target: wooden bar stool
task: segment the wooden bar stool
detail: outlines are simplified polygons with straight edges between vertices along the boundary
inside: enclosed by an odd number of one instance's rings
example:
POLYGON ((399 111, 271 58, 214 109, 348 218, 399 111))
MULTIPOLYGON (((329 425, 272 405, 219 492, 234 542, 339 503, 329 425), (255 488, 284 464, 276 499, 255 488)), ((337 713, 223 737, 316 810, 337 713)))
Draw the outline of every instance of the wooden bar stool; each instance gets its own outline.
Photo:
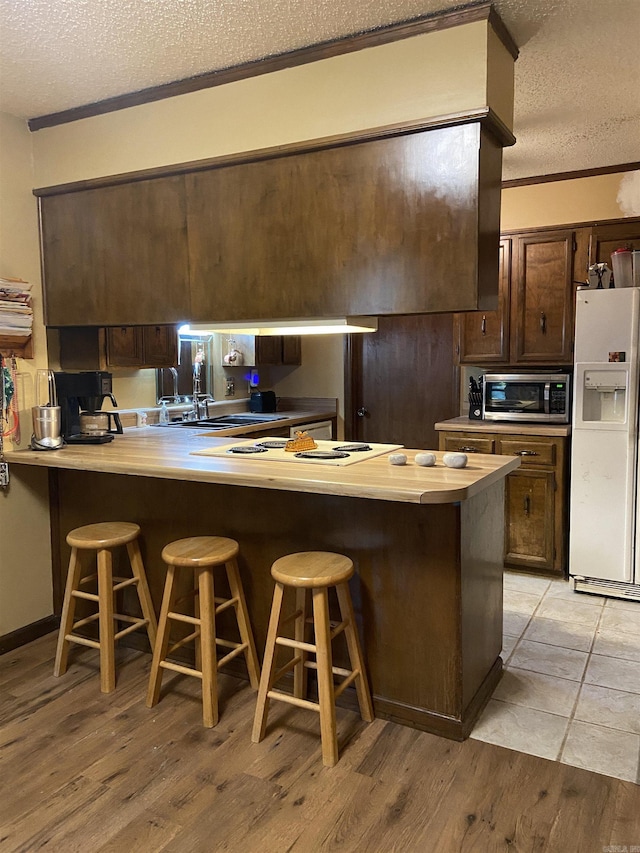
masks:
POLYGON ((140 628, 146 628, 152 649, 156 639, 157 625, 138 541, 140 528, 138 524, 126 522, 105 522, 87 525, 74 529, 67 535, 66 540, 71 547, 71 551, 53 674, 58 677, 66 672, 69 646, 71 642, 99 649, 100 663, 101 691, 107 694, 115 689, 115 640, 140 628), (130 585, 136 588, 143 616, 139 618, 114 612, 114 594, 130 585), (133 574, 131 578, 112 577, 112 549, 125 544, 133 574), (79 554, 79 550, 95 550, 97 554, 97 573, 81 577, 82 569, 79 554), (77 598, 97 602, 98 612, 73 623, 77 598), (99 641, 74 633, 80 628, 98 620, 99 641), (97 594, 86 591, 82 588, 97 578, 97 594), (130 623, 124 628, 116 633, 114 621, 130 623))
POLYGON ((272 565, 271 574, 276 582, 252 736, 253 743, 259 743, 264 737, 270 700, 274 699, 319 712, 320 719, 323 765, 334 766, 338 759, 335 700, 354 680, 361 716, 368 723, 375 719, 358 637, 348 581, 354 573, 353 563, 347 556, 327 552, 302 552, 280 558, 272 565), (331 641, 344 631, 352 670, 332 666, 331 641), (306 668, 317 669, 319 703, 306 700, 306 668), (296 588, 296 611, 286 619, 281 618, 284 588, 288 586, 296 588), (328 592, 329 587, 336 587, 342 621, 338 624, 329 621, 328 592), (273 690, 273 685, 290 669, 294 670, 294 695, 273 690), (275 670, 277 646, 285 646, 297 651, 292 659, 279 670, 275 670), (294 619, 294 640, 280 635, 280 625, 294 619), (307 621, 314 623, 315 644, 305 642, 305 628, 307 621), (313 618, 306 620, 308 589, 312 590, 313 618), (344 680, 335 688, 333 675, 343 676, 344 680), (316 663, 307 660, 308 653, 316 654, 316 663))
POLYGON ((260 670, 236 558, 239 551, 239 544, 230 538, 207 536, 185 538, 171 543, 163 549, 162 558, 168 567, 147 696, 147 706, 151 708, 158 703, 164 668, 202 679, 203 722, 206 727, 214 727, 218 721, 217 670, 238 655, 244 653, 251 686, 256 690, 259 684, 260 670), (241 640, 240 644, 216 637, 215 616, 230 607, 234 608, 241 640), (195 641, 196 649, 195 668, 167 660, 167 656, 190 641, 195 641), (195 587, 191 593, 176 601, 177 589, 177 569, 188 568, 194 571, 195 587), (214 567, 225 565, 232 598, 227 599, 214 596, 214 567), (169 647, 171 621, 186 623, 195 627, 194 631, 169 647), (174 609, 186 599, 194 596, 194 617, 174 609), (216 655, 216 645, 232 649, 218 661, 216 655))

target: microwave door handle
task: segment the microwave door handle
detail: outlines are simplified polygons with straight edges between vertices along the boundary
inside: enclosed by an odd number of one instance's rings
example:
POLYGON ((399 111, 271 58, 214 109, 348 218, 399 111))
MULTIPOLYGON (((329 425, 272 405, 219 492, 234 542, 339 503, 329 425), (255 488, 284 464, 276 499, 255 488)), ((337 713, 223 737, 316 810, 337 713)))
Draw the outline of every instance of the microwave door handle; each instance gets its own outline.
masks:
POLYGON ((543 397, 544 401, 544 413, 549 415, 550 411, 550 382, 545 382, 544 387, 543 397))

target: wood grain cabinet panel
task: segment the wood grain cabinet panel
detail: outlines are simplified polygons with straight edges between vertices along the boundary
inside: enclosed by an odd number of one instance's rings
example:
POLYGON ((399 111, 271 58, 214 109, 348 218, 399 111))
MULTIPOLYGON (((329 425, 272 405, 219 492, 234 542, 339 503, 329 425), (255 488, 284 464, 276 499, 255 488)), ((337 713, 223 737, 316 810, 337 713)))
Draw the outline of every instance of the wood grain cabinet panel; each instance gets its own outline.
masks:
POLYGON ((45 321, 48 326, 100 326, 182 322, 189 317, 189 293, 184 176, 174 176, 40 197, 40 205, 45 301, 45 321))
POLYGON ((114 366, 137 367, 144 363, 143 337, 142 327, 130 326, 126 327, 111 327, 106 330, 107 356, 107 363, 114 366))
POLYGON ((177 365, 178 349, 178 336, 176 327, 169 325, 142 326, 143 338, 143 355, 145 363, 157 367, 168 367, 177 365))
POLYGON ((456 363, 488 368, 502 365, 537 367, 571 365, 573 360, 573 331, 576 282, 586 280, 592 229, 587 226, 573 229, 551 229, 503 234, 500 244, 499 308, 494 312, 472 312, 456 315, 456 363))
POLYGON ((523 570, 563 575, 567 567, 568 469, 568 438, 540 435, 527 436, 475 431, 440 431, 439 436, 439 450, 461 450, 469 453, 482 452, 521 457, 521 467, 507 476, 505 496, 505 565, 523 570))
POLYGON ((618 248, 640 249, 640 219, 627 222, 619 222, 595 226, 591 235, 590 250, 590 263, 604 262, 612 269, 612 263, 611 254, 618 248))
POLYGON ((511 566, 552 570, 554 561, 554 527, 555 499, 554 476, 553 472, 525 470, 511 473, 506 480, 505 505, 506 522, 505 531, 505 564, 511 566))
POLYGON ((515 334, 513 359, 514 363, 544 364, 548 363, 569 364, 572 360, 573 314, 574 287, 573 282, 574 231, 553 231, 519 236, 514 243, 517 274, 512 295, 512 320, 515 334))
POLYGON ((500 240, 499 253, 499 278, 498 307, 497 311, 473 312, 456 315, 458 363, 478 365, 507 364, 510 358, 510 318, 509 314, 511 277, 511 239, 505 238, 500 240))
POLYGON ((103 328, 99 327, 64 327, 59 330, 60 356, 60 365, 63 370, 82 370, 105 369, 112 367, 151 368, 169 367, 177 365, 177 331, 175 326, 156 325, 158 326, 123 326, 103 328))
POLYGON ((477 123, 471 123, 320 149, 196 172, 186 176, 192 320, 275 318, 403 314, 474 309, 496 293, 501 148, 477 123), (483 217, 478 225, 481 200, 483 217), (480 265, 479 256, 489 259, 480 265))
POLYGON ((255 340, 255 366, 266 365, 301 365, 301 343, 300 336, 275 336, 258 336, 255 340))
POLYGON ((450 452, 477 453, 493 454, 495 451, 495 439, 488 437, 480 437, 477 435, 473 435, 457 433, 452 433, 444 436, 444 443, 440 449, 450 452))

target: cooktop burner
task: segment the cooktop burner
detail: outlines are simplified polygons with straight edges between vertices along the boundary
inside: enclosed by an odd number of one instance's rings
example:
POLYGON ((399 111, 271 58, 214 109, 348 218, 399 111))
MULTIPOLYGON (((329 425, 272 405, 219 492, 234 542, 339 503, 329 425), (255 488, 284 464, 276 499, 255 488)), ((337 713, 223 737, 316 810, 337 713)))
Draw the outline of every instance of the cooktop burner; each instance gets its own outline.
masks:
POLYGON ((294 454, 296 458, 309 459, 341 459, 349 457, 349 453, 332 450, 325 451, 321 450, 309 450, 307 451, 301 451, 294 454))
POLYGON ((257 460, 256 464, 285 462, 297 466, 311 465, 346 466, 362 462, 400 448, 402 445, 355 442, 316 439, 317 447, 313 449, 291 452, 285 451, 286 439, 279 436, 266 436, 261 439, 232 440, 227 443, 190 451, 194 455, 235 458, 237 462, 247 460, 257 460))

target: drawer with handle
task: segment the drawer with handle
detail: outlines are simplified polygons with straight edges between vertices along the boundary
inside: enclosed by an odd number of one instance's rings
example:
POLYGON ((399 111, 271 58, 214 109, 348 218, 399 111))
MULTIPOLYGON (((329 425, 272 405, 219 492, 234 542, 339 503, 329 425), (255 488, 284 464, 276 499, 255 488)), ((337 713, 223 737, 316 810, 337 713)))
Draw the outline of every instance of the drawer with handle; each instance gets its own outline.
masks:
POLYGON ((493 454, 495 451, 495 440, 490 437, 484 437, 461 435, 449 435, 444 436, 444 450, 467 453, 474 453, 493 454))
POLYGON ((500 439, 497 453, 504 455, 515 455, 520 457, 522 466, 528 467, 534 465, 554 466, 556 462, 556 445, 552 442, 532 441, 525 439, 500 439))

